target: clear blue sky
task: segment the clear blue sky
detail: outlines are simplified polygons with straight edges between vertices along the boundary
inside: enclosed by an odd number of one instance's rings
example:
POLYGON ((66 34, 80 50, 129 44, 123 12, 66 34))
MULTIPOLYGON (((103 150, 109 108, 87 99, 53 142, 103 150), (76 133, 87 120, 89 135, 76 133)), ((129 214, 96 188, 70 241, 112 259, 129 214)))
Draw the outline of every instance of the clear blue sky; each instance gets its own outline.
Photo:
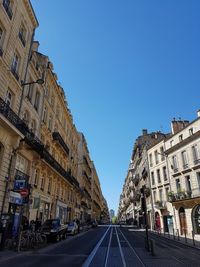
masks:
POLYGON ((85 133, 91 157, 95 163, 101 183, 103 192, 108 202, 109 207, 116 211, 118 207, 119 197, 126 174, 133 145, 137 137, 143 128, 153 131, 161 130, 169 132, 170 128, 170 122, 174 117, 192 120, 196 117, 196 112, 200 107, 200 1, 172 0, 163 1, 159 0, 100 0, 31 0, 40 24, 36 32, 36 38, 40 43, 40 51, 50 57, 61 84, 65 90, 77 129, 85 133))

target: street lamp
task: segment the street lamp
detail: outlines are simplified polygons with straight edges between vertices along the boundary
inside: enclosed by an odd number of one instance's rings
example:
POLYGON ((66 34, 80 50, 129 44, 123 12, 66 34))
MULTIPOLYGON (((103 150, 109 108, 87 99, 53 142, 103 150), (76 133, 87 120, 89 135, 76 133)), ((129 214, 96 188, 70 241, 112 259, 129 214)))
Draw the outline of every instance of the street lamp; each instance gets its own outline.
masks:
POLYGON ((44 79, 40 78, 35 81, 27 82, 25 82, 21 81, 21 86, 29 85, 37 83, 37 84, 42 85, 44 83, 44 79))

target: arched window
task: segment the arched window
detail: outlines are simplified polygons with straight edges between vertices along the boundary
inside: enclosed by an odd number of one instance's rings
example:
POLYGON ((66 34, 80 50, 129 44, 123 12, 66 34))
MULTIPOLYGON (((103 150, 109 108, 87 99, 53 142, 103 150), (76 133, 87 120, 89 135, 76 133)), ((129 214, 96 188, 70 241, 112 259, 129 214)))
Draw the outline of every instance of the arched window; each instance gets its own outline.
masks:
POLYGON ((185 210, 182 206, 181 208, 180 206, 179 213, 180 227, 181 235, 186 234, 187 234, 187 226, 186 217, 185 210))
POLYGON ((49 178, 48 183, 48 190, 47 190, 49 194, 51 193, 52 183, 52 178, 49 178))
POLYGON ((192 218, 193 230, 194 234, 200 234, 200 205, 197 205, 193 208, 192 213, 192 218))
POLYGON ((43 175, 41 178, 40 190, 41 189, 43 192, 45 185, 45 179, 43 175))

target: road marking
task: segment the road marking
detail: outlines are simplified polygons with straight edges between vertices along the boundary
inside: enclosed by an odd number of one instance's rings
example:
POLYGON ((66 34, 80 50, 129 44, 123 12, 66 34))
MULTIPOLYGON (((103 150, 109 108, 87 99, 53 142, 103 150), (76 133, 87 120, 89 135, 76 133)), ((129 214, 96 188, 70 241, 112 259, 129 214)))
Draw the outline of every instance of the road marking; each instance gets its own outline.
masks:
POLYGON ((118 234, 116 227, 115 228, 116 234, 119 246, 119 248, 122 260, 123 264, 124 267, 126 267, 126 264, 124 256, 120 242, 118 234))
POLYGON ((109 230, 111 226, 110 225, 104 234, 95 247, 84 263, 82 266, 83 267, 89 267, 89 266, 91 263, 96 253, 104 239, 107 234, 107 233, 109 230))
POLYGON ((142 265, 143 266, 145 267, 144 263, 142 261, 133 248, 129 242, 120 229, 119 230, 121 233, 123 237, 126 241, 129 246, 134 253, 135 255, 142 265))
POLYGON ((105 267, 107 267, 109 253, 110 249, 112 236, 113 232, 113 228, 112 226, 111 231, 110 238, 109 239, 108 250, 107 251, 105 263, 105 267))

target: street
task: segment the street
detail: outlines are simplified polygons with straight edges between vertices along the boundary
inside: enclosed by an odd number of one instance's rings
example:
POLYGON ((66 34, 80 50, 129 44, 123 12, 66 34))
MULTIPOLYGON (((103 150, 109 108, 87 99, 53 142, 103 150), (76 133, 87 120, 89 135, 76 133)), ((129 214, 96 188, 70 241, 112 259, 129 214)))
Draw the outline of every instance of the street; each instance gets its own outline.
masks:
POLYGON ((199 250, 175 243, 173 240, 167 240, 155 235, 150 235, 150 239, 153 239, 155 244, 155 256, 152 256, 144 247, 144 241, 145 231, 126 226, 119 227, 117 226, 100 226, 73 237, 69 237, 64 241, 59 242, 61 243, 50 244, 46 247, 42 249, 30 252, 23 252, 19 254, 13 254, 10 256, 4 257, 0 254, 0 267, 19 266, 55 266, 60 267, 64 266, 75 267, 104 267, 145 266, 151 267, 156 266, 168 267, 190 266, 199 267, 200 258, 200 254, 199 250))

